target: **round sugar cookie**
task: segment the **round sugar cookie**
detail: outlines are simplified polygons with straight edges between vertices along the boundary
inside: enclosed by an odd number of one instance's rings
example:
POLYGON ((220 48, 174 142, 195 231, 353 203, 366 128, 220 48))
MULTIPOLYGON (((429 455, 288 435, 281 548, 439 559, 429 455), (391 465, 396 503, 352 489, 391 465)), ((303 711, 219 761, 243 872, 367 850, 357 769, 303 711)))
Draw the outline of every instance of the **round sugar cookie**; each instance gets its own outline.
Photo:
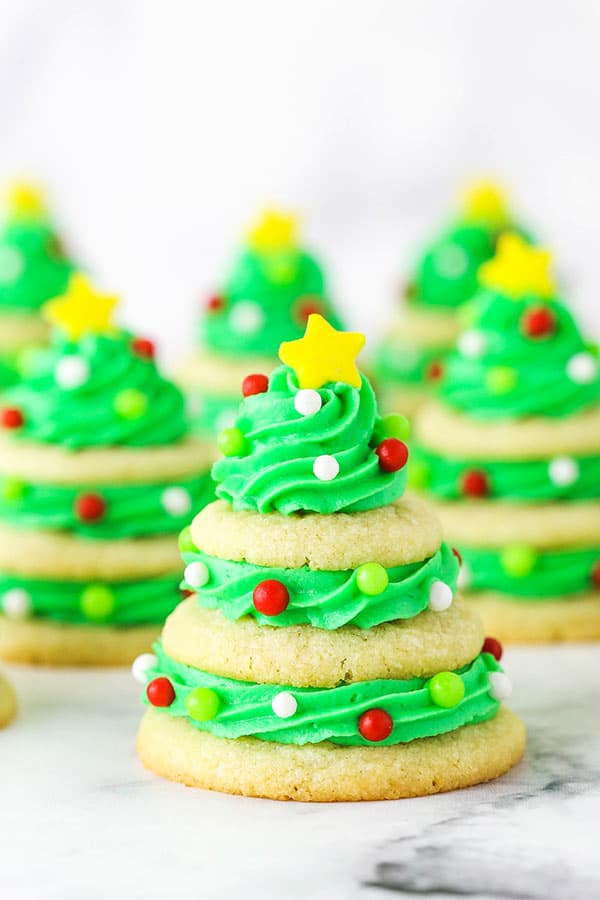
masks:
POLYGON ((6 726, 15 716, 17 707, 16 696, 11 684, 1 673, 0 675, 0 728, 6 726))
POLYGON ((198 351, 184 362, 176 374, 177 380, 187 389, 199 389, 211 394, 242 399, 241 389, 244 378, 249 374, 258 373, 268 375, 280 364, 276 357, 256 355, 248 356, 239 355, 230 357, 204 350, 198 351))
POLYGON ((0 315, 0 353, 13 352, 30 345, 44 343, 47 339, 50 330, 48 324, 38 315, 25 312, 3 311, 0 315))
POLYGON ((529 602, 491 591, 469 593, 465 596, 467 603, 480 615, 487 633, 506 643, 547 643, 569 641, 591 641, 600 639, 600 591, 552 600, 537 600, 529 602))
POLYGON ((249 616, 231 623, 218 611, 202 609, 193 595, 178 606, 165 622, 162 639, 165 652, 176 660, 213 673, 239 680, 295 686, 332 687, 341 682, 353 682, 383 678, 407 679, 413 677, 428 677, 439 671, 456 669, 469 662, 480 652, 484 638, 481 622, 475 613, 458 599, 444 612, 425 611, 413 619, 388 623, 366 630, 349 625, 331 632, 302 625, 279 628, 258 624, 249 616))
POLYGON ((387 340, 392 346, 396 338, 401 346, 411 345, 424 349, 430 349, 438 347, 452 347, 461 330, 461 323, 455 309, 449 310, 441 308, 435 309, 416 305, 406 307, 402 315, 393 323, 390 334, 387 340))
POLYGON ((325 515, 314 513, 286 516, 276 513, 261 514, 251 511, 235 511, 224 501, 213 502, 203 509, 192 522, 191 535, 195 545, 209 555, 236 561, 245 561, 264 566, 296 568, 307 565, 313 569, 336 571, 355 568, 365 562, 376 562, 388 567, 423 560, 434 554, 441 544, 441 527, 429 504, 416 496, 402 498, 391 505, 362 512, 325 515))
POLYGON ((154 709, 145 712, 137 738, 138 754, 144 766, 161 776, 192 786, 236 794, 282 800, 315 801, 346 801, 394 799, 427 795, 474 785, 500 776, 517 763, 525 750, 525 730, 521 720, 503 706, 496 717, 483 723, 467 725, 447 734, 415 740, 409 743, 383 747, 344 747, 328 742, 301 746, 287 745, 250 738, 222 739, 196 729, 186 721, 154 709))

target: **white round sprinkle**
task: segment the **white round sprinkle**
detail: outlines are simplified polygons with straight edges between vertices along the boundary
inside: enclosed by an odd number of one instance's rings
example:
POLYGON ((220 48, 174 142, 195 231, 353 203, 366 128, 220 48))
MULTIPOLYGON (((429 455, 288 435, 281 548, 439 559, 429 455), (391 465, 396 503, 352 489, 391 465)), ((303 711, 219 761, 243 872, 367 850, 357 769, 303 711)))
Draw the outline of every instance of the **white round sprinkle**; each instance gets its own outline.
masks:
POLYGON ((145 653, 138 656, 134 661, 131 668, 132 677, 139 683, 145 684, 147 679, 147 672, 156 666, 158 661, 156 655, 149 653, 145 653))
POLYGON ((463 561, 460 567, 457 582, 458 587, 461 589, 467 589, 470 585, 472 578, 471 571, 468 565, 463 561))
POLYGON ((440 580, 436 580, 431 583, 429 591, 429 598, 428 605, 430 609, 436 612, 440 612, 449 608, 453 601, 453 594, 451 588, 445 583, 440 580))
POLYGON ((332 455, 323 454, 315 459, 313 466, 313 472, 316 478, 321 481, 330 481, 336 478, 339 472, 339 463, 332 455))
POLYGON ((502 672, 490 672, 488 677, 490 681, 490 690, 489 692, 493 699, 500 701, 507 699, 512 694, 512 683, 506 674, 502 672))
POLYGON ((479 357, 485 352, 487 343, 484 334, 478 330, 472 329, 464 332, 458 339, 458 350, 465 356, 475 358, 479 357))
POLYGON ((187 565, 184 571, 184 578, 187 584, 193 588, 198 588, 203 586, 208 582, 210 575, 208 568, 204 562, 196 561, 187 565))
POLYGON ((296 713, 298 704, 296 700, 292 694, 286 691, 283 691, 276 695, 273 699, 271 704, 273 712, 278 718, 288 718, 292 716, 296 713))
POLYGON ((567 373, 569 378, 574 382, 578 384, 589 384, 596 378, 598 365, 597 361, 593 355, 587 352, 580 352, 571 357, 567 364, 567 373))
POLYGON ((7 246, 8 247, 0 247, 0 283, 6 284, 14 282, 22 273, 25 267, 24 259, 21 253, 15 248, 7 246))
POLYGON ((322 403, 321 397, 317 390, 310 389, 301 389, 296 394, 294 400, 295 410, 301 415, 306 416, 311 415, 317 412, 321 409, 322 403))
POLYGON ((32 606, 32 602, 30 594, 24 588, 12 588, 4 593, 2 600, 2 605, 5 615, 10 618, 21 619, 25 618, 30 614, 32 606))
POLYGON ((239 334, 252 334, 257 332, 263 327, 264 321, 264 315, 262 309, 256 302, 249 300, 241 300, 233 306, 229 315, 229 323, 232 330, 239 334))
POLYGON ((90 372, 88 361, 82 357, 77 355, 66 355, 57 363, 54 374, 57 384, 64 389, 73 389, 78 387, 88 381, 90 372))
POLYGON ((185 488, 173 486, 164 490, 161 497, 161 503, 165 511, 173 516, 181 516, 190 512, 192 505, 192 500, 188 491, 185 488))
POLYGON ((570 486, 576 482, 579 476, 579 467, 577 462, 573 458, 564 456, 554 458, 549 464, 548 474, 551 481, 554 485, 562 487, 570 486))
POLYGON ((438 273, 444 277, 451 279, 462 277, 468 266, 468 257, 464 249, 456 244, 450 242, 442 245, 434 251, 434 266, 438 273))

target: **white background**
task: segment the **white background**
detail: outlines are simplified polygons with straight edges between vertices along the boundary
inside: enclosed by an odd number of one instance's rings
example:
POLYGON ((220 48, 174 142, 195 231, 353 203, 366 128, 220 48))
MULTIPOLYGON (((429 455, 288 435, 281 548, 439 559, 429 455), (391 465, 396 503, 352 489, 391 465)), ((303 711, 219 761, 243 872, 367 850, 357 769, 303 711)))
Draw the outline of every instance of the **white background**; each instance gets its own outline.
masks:
POLYGON ((328 261, 335 293, 355 324, 373 333, 390 312, 393 290, 419 243, 447 213, 457 186, 470 173, 496 173, 510 189, 519 211, 555 250, 572 299, 590 324, 598 325, 600 157, 600 2, 539 0, 361 0, 190 0, 51 0, 0 0, 0 177, 25 172, 47 180, 71 244, 105 287, 120 292, 129 304, 124 318, 140 330, 161 335, 171 358, 190 344, 194 304, 219 278, 243 227, 265 201, 287 204, 302 211, 307 239, 328 261))

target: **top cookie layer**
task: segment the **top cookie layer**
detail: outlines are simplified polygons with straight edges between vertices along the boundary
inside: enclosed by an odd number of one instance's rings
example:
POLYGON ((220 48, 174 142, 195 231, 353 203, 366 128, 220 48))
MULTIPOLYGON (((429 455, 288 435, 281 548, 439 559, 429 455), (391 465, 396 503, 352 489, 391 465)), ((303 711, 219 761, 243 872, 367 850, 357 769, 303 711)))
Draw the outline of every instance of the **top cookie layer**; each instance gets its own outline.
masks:
POLYGON ((242 399, 241 390, 242 381, 248 374, 257 373, 269 374, 279 363, 275 356, 261 355, 245 355, 230 357, 203 349, 199 349, 187 359, 177 372, 178 381, 187 388, 199 388, 215 395, 232 396, 242 399))

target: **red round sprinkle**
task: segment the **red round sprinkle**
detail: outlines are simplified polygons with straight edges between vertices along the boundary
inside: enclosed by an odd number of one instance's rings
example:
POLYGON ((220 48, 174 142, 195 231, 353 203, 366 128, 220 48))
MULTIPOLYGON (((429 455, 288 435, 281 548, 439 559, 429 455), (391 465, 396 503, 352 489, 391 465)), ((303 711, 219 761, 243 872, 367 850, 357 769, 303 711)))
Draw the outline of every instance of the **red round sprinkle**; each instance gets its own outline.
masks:
POLYGON ((426 374, 428 379, 435 381, 440 380, 443 375, 443 367, 440 361, 433 361, 428 366, 426 374))
POLYGON ((489 487, 487 475, 483 471, 477 470, 468 470, 463 475, 461 481, 462 492, 466 495, 472 497, 483 497, 487 495, 489 491, 489 487))
POLYGON ((600 588, 600 559, 595 564, 592 571, 592 581, 596 587, 600 588))
POLYGON ((106 501, 98 494, 91 493, 78 496, 75 502, 75 511, 77 516, 80 521, 92 522, 102 519, 106 511, 106 501))
POLYGON ((384 740, 391 734, 393 727, 393 721, 390 715, 384 710, 380 708, 373 708, 366 711, 359 717, 358 724, 358 729, 361 735, 367 740, 374 742, 378 742, 384 740))
POLYGON ((216 312, 221 310, 225 306, 224 300, 221 296, 217 295, 211 295, 206 302, 206 309, 210 312, 216 312))
POLYGON ((397 471, 403 468, 407 462, 409 453, 407 445, 403 442, 395 438, 387 438, 380 443, 375 451, 379 459, 379 466, 382 471, 389 473, 397 471))
POLYGON ((462 564, 462 557, 460 553, 457 549, 453 547, 452 550, 453 555, 455 556, 458 561, 460 567, 462 564))
POLYGON ((521 328, 523 333, 528 337, 534 338, 545 337, 551 334, 555 331, 556 323, 555 317, 551 310, 544 306, 541 306, 530 309, 524 313, 521 319, 521 328))
POLYGON ((322 314, 323 310, 322 304, 318 297, 312 297, 308 296, 299 299, 296 306, 296 311, 299 321, 303 324, 307 323, 308 317, 312 314, 322 314))
POLYGON ((20 409, 7 407, 2 410, 0 420, 3 427, 10 429, 15 429, 21 427, 24 422, 24 417, 20 409))
POLYGON ((496 639, 492 637, 486 637, 483 644, 482 651, 483 652, 491 654, 498 661, 501 659, 503 651, 501 643, 496 639))
POLYGON ((268 377, 263 374, 250 374, 245 377, 242 383, 242 394, 245 397, 266 392, 268 390, 269 382, 268 377))
POLYGON ((253 594, 253 602, 256 609, 265 616, 275 616, 283 612, 288 606, 290 597, 287 588, 280 581, 273 579, 269 579, 259 583, 255 588, 253 594))
POLYGON ((146 338, 138 337, 133 340, 131 345, 134 353, 142 358, 153 359, 155 355, 155 345, 153 341, 146 338))
POLYGON ((180 593, 183 598, 187 598, 193 595, 194 595, 195 592, 191 590, 183 588, 179 588, 180 593))
POLYGON ((149 701, 153 706, 160 707, 167 707, 171 705, 175 698, 175 691, 169 679, 165 677, 158 677, 151 681, 146 688, 146 695, 149 701))

